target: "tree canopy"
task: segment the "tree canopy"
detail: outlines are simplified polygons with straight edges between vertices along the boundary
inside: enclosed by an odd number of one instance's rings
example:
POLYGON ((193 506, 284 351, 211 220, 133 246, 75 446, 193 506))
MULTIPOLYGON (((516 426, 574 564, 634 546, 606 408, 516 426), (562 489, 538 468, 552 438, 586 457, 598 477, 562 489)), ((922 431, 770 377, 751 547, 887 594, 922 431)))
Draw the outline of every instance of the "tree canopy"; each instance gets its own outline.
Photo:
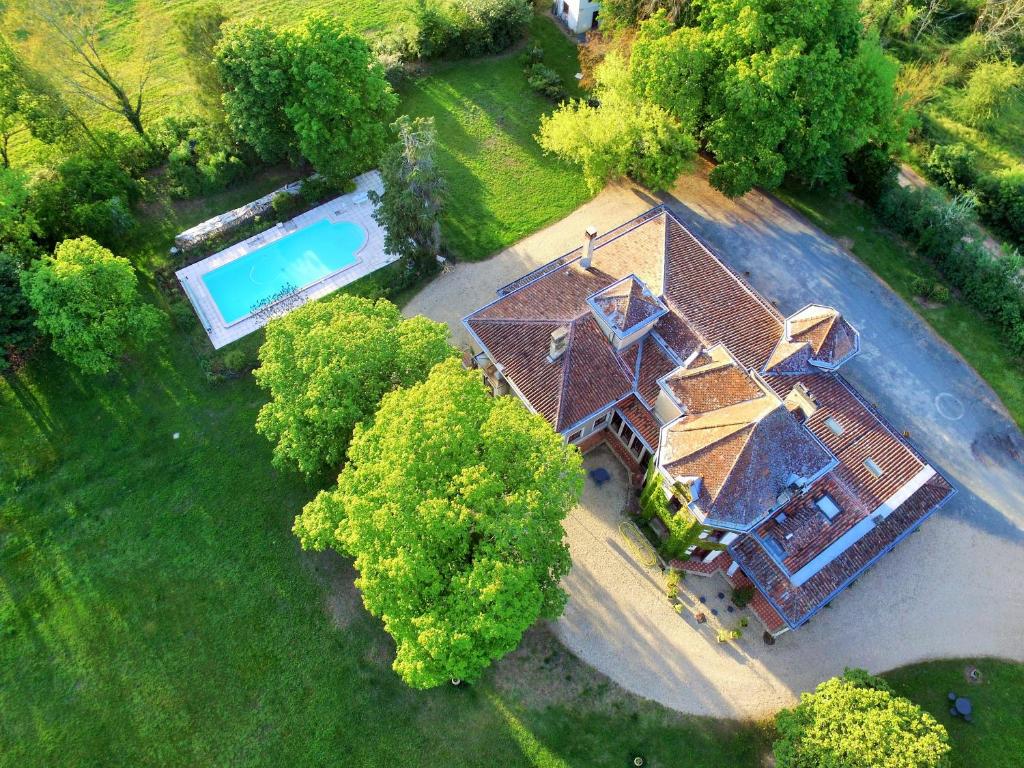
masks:
POLYGON ((356 174, 372 167, 384 150, 389 138, 388 126, 393 118, 398 99, 365 41, 351 32, 339 16, 316 14, 308 18, 302 31, 291 39, 292 100, 284 109, 297 135, 301 152, 320 173, 335 182, 345 182, 356 174))
POLYGON ((436 134, 433 118, 417 118, 413 120, 403 115, 393 125, 397 138, 385 152, 379 164, 384 190, 382 196, 371 190, 370 195, 375 205, 374 218, 385 229, 385 247, 387 252, 408 259, 419 273, 424 273, 436 269, 436 258, 442 251, 440 219, 448 190, 436 161, 436 134))
POLYGON ((131 346, 145 343, 154 337, 159 327, 161 315, 157 309, 141 300, 135 270, 127 259, 117 257, 90 238, 82 237, 60 243, 53 254, 34 261, 22 277, 22 287, 30 305, 37 314, 36 327, 50 336, 53 350, 62 358, 89 374, 106 373, 114 367, 118 357, 126 353, 131 346))
POLYGON ((315 13, 298 30, 278 31, 262 20, 227 26, 216 49, 219 76, 226 90, 223 99, 228 124, 237 138, 251 146, 262 160, 271 162, 294 157, 299 151, 321 174, 338 183, 372 166, 386 147, 397 98, 365 41, 351 32, 341 18, 315 13))
POLYGON ((420 316, 404 320, 397 307, 385 300, 374 301, 350 295, 339 295, 328 300, 310 303, 267 324, 265 341, 259 352, 260 367, 254 372, 257 383, 269 393, 271 399, 261 408, 256 425, 258 431, 274 442, 274 462, 280 466, 294 466, 308 475, 341 464, 356 424, 372 416, 385 392, 423 380, 435 363, 456 354, 447 342, 447 326, 420 316))
POLYGON ((800 703, 794 708, 781 710, 775 718, 779 737, 774 746, 777 768, 940 768, 946 765, 950 748, 945 728, 915 704, 894 694, 886 682, 861 670, 848 669, 843 676, 821 683, 814 692, 802 694, 800 703))
POLYGON ((594 96, 598 103, 577 100, 564 105, 550 115, 542 117, 537 139, 544 149, 581 166, 588 185, 595 192, 611 179, 627 176, 655 190, 668 189, 695 155, 694 124, 685 124, 665 107, 645 98, 632 81, 625 60, 617 53, 611 53, 595 70, 594 96))
POLYGON ((9 368, 11 359, 29 346, 35 338, 34 317, 20 286, 20 270, 12 258, 0 252, 0 371, 9 368))
POLYGON ((540 617, 553 618, 561 614, 567 597, 558 584, 571 565, 561 523, 583 490, 579 449, 566 445, 541 416, 531 413, 512 397, 491 398, 477 371, 465 371, 456 359, 437 365, 423 383, 385 395, 375 419, 357 428, 336 490, 321 492, 296 519, 295 531, 305 548, 334 548, 353 557, 366 610, 380 618, 398 646, 394 669, 409 684, 420 689, 435 686, 453 678, 474 681, 494 661, 517 647, 524 631, 540 617))
POLYGON ((632 66, 640 91, 684 121, 699 114, 701 139, 720 162, 711 174, 712 184, 730 196, 741 195, 756 185, 776 188, 788 173, 808 184, 836 183, 843 177, 843 158, 870 141, 893 148, 905 141, 906 127, 895 96, 896 62, 883 53, 876 37, 863 30, 856 0, 818 0, 808 3, 778 3, 773 0, 708 0, 701 5, 697 26, 674 30, 659 14, 641 26, 632 66))

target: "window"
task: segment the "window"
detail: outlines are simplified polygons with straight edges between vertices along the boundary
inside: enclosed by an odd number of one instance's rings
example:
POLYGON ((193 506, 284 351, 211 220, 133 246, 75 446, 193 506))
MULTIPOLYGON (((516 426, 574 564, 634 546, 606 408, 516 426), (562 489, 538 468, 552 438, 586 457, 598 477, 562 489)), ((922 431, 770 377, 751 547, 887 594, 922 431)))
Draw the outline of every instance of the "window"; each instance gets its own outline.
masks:
POLYGON ((825 424, 832 433, 837 436, 844 434, 844 428, 832 417, 827 417, 824 422, 825 424))
POLYGON ((623 423, 623 420, 620 414, 617 412, 613 414, 611 422, 612 430, 618 433, 623 423))
POLYGON ((563 2, 562 5, 562 12, 564 16, 568 16, 569 12, 569 6, 567 2, 563 2))
POLYGON ((627 425, 623 425, 623 428, 620 434, 623 443, 628 447, 634 435, 632 429, 627 425))
POLYGON ((883 471, 871 457, 864 459, 864 465, 868 470, 873 475, 877 478, 882 476, 883 471))
POLYGON ((596 430, 603 426, 607 422, 609 414, 610 413, 606 412, 593 423, 593 429, 596 430))
POLYGON ((825 494, 814 502, 817 507, 829 522, 842 512, 832 497, 827 494, 825 494))
POLYGON ((573 443, 580 439, 583 433, 583 430, 578 430, 570 435, 567 442, 573 443))

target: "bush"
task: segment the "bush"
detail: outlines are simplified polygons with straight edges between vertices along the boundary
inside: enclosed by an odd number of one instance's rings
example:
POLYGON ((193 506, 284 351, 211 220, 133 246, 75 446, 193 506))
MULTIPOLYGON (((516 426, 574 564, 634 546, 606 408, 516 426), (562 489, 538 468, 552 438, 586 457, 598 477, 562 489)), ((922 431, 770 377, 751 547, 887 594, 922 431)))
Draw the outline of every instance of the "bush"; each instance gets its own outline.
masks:
POLYGON ((756 590, 752 585, 732 589, 731 599, 734 605, 739 608, 744 608, 750 603, 754 596, 756 590))
POLYGON ((541 63, 535 63, 528 67, 525 72, 528 84, 535 91, 555 102, 561 102, 567 98, 567 93, 561 76, 553 69, 541 63))
POLYGON ((914 276, 910 286, 912 293, 926 300, 933 301, 940 304, 948 303, 950 296, 949 288, 940 282, 918 276, 914 276))
POLYGON ((963 143, 934 146, 925 163, 925 170, 931 179, 956 194, 963 194, 972 190, 978 180, 975 153, 963 143))
POLYGON ((419 38, 415 47, 422 58, 466 58, 498 53, 507 49, 521 38, 533 15, 532 5, 524 0, 421 0, 416 10, 419 38))
POLYGON ((854 194, 870 205, 874 206, 883 193, 895 186, 898 172, 897 164, 888 149, 869 142, 855 152, 845 158, 847 178, 853 187, 854 194))
POLYGON ((250 151, 243 149, 231 136, 224 125, 206 122, 194 117, 164 119, 153 131, 155 142, 165 150, 167 158, 167 180, 169 193, 176 198, 190 198, 223 190, 249 172, 255 160, 250 151))
POLYGON ((275 214, 280 218, 282 218, 292 213, 298 208, 299 198, 288 193, 281 191, 274 195, 271 202, 271 206, 275 214))
POLYGON ((303 180, 300 190, 300 196, 307 205, 313 205, 335 195, 338 191, 338 186, 325 177, 316 175, 303 180))
POLYGON ((1024 239, 1024 165, 998 171, 983 178, 979 183, 982 211, 986 218, 1011 231, 1017 238, 1024 239))
POLYGON ((982 63, 975 68, 970 77, 966 86, 957 99, 956 108, 961 118, 965 123, 977 127, 991 123, 1002 117, 1008 108, 1018 96, 1021 83, 1021 67, 1008 60, 982 63))
POLYGON ((243 349, 235 349, 228 352, 223 355, 223 366, 226 371, 232 374, 240 374, 253 367, 254 363, 243 349))

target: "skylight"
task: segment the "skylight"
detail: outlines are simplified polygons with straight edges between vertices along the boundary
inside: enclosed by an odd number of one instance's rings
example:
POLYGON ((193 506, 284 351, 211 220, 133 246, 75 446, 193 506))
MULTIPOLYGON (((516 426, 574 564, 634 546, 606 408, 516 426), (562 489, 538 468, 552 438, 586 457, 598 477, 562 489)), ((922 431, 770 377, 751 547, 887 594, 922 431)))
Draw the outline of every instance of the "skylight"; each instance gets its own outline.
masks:
POLYGON ((814 502, 817 507, 824 515, 830 521, 840 514, 841 510, 832 498, 827 493, 814 502))
POLYGON ((871 457, 864 459, 864 465, 868 470, 873 475, 877 478, 882 476, 883 471, 871 457))
POLYGON ((826 418, 824 422, 830 431, 837 436, 841 436, 845 431, 841 425, 831 416, 826 418))

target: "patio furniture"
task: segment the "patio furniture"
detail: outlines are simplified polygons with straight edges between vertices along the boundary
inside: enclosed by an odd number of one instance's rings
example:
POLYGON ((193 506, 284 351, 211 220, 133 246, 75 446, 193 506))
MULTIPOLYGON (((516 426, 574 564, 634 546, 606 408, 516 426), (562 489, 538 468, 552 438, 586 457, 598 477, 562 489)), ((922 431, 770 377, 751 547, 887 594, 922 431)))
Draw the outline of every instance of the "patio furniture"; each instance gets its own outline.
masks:
POLYGON ((970 700, 965 697, 960 697, 955 700, 954 707, 959 715, 966 717, 970 716, 972 713, 972 705, 970 700))
POLYGON ((603 484, 611 479, 610 473, 604 467, 598 467, 589 472, 590 477, 598 487, 602 486, 603 484))
POLYGON ((954 701, 958 698, 956 693, 954 692, 950 692, 949 691, 948 696, 949 701, 953 702, 954 701))

